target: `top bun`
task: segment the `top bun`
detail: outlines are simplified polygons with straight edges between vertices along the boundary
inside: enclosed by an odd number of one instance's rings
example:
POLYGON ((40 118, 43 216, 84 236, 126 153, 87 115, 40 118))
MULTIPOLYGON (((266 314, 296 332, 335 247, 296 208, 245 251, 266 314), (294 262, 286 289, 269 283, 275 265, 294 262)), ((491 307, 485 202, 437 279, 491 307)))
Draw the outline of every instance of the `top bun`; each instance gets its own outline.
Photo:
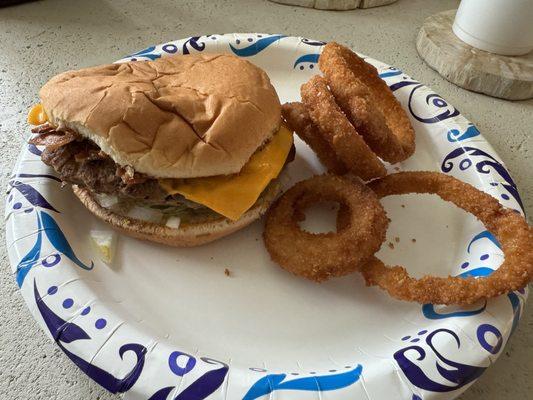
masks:
POLYGON ((57 126, 70 128, 93 141, 118 164, 132 166, 136 171, 158 178, 185 178, 238 173, 254 152, 278 130, 281 116, 279 99, 265 72, 247 61, 231 55, 210 54, 206 55, 180 55, 165 57, 155 61, 133 62, 106 65, 66 72, 53 77, 40 91, 41 101, 51 123, 57 126))

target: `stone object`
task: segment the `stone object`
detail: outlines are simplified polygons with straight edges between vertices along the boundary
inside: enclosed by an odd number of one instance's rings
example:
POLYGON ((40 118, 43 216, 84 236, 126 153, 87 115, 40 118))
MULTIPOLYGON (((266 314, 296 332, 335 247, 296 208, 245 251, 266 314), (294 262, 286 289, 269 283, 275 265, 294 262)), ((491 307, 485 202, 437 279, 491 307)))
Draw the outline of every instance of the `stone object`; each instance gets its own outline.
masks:
POLYGON ((416 47, 419 54, 428 65, 449 81, 465 89, 495 97, 511 100, 521 100, 533 98, 533 52, 522 56, 507 56, 491 53, 475 48, 460 40, 452 31, 452 26, 456 10, 449 10, 428 17, 419 32, 416 42, 416 47))
POLYGON ((395 2, 398 0, 269 0, 281 4, 298 6, 326 10, 352 10, 358 8, 370 8, 390 4, 395 2))

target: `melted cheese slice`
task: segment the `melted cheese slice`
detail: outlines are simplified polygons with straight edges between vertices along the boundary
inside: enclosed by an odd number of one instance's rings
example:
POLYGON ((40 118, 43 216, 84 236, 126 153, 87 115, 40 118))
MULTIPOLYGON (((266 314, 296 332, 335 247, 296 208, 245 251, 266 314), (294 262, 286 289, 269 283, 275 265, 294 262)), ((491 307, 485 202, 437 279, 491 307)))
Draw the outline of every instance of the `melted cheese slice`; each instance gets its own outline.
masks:
POLYGON ((254 154, 238 174, 232 175, 185 179, 160 179, 159 184, 170 194, 181 194, 187 199, 203 205, 232 220, 237 220, 256 202, 260 195, 270 182, 278 176, 284 165, 293 143, 293 137, 292 132, 282 125, 280 130, 273 137, 262 149, 254 154))
POLYGON ((47 122, 48 122, 48 118, 46 114, 42 105, 42 104, 38 103, 31 108, 28 114, 27 121, 29 124, 34 125, 41 125, 47 122))

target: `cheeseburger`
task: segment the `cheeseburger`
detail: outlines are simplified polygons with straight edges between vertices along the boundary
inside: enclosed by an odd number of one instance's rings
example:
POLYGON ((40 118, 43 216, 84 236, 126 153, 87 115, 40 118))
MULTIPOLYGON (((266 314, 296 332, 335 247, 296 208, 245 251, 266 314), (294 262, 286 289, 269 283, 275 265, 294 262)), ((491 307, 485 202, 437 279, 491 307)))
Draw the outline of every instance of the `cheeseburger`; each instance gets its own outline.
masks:
POLYGON ((176 246, 194 246, 209 242, 242 228, 260 217, 275 198, 279 190, 278 177, 294 153, 292 133, 281 124, 280 101, 266 73, 249 62, 231 55, 179 55, 148 61, 106 65, 66 72, 54 77, 40 89, 40 103, 30 111, 28 121, 35 126, 30 144, 44 146, 41 157, 44 162, 55 170, 62 180, 72 185, 75 195, 92 213, 126 234, 139 238, 176 246))

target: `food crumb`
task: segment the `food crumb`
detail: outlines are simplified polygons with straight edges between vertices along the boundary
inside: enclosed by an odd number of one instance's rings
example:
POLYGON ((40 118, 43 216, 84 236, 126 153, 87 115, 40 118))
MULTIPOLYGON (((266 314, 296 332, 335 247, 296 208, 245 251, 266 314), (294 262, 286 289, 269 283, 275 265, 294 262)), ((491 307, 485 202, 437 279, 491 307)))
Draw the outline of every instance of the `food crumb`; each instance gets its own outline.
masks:
POLYGON ((213 260, 215 258, 211 257, 210 256, 210 260, 213 260))
POLYGON ((394 249, 394 244, 391 242, 389 242, 388 245, 389 248, 394 249))
POLYGON ((229 277, 231 275, 231 271, 227 268, 224 269, 224 274, 229 277))
POLYGON ((405 205, 403 204, 400 206, 403 208, 405 208, 405 205))
POLYGON ((399 237, 395 237, 394 239, 396 243, 399 243, 400 242, 400 238, 399 237))
POLYGON ((416 243, 416 239, 414 238, 413 238, 410 240, 414 243, 416 243))

